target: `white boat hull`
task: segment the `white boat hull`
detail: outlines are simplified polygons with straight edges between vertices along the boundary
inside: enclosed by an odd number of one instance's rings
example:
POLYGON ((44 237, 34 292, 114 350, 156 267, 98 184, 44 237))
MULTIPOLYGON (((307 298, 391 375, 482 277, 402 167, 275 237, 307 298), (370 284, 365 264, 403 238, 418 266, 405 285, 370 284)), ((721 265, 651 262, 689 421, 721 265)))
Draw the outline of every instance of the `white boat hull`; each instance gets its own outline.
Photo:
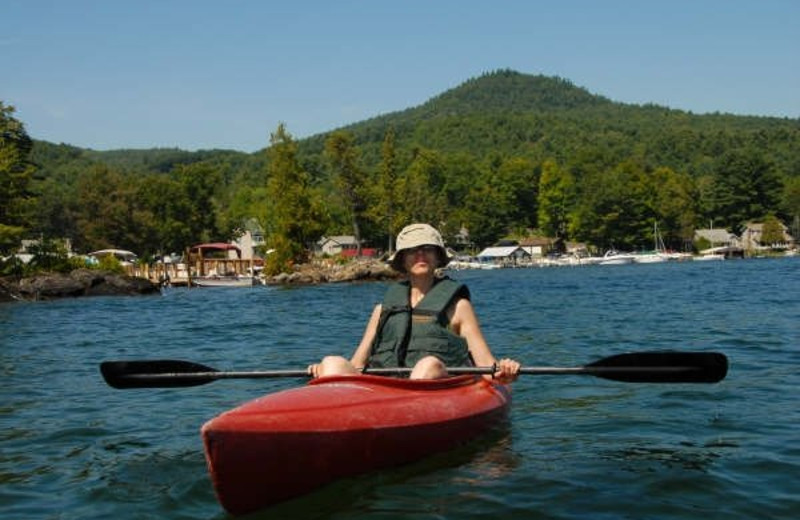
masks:
POLYGON ((634 262, 634 255, 622 253, 619 253, 615 251, 608 251, 599 263, 599 265, 621 265, 630 264, 634 262))
POLYGON ((669 260, 669 258, 663 255, 659 254, 645 254, 641 255, 635 255, 633 261, 636 263, 644 264, 655 263, 660 263, 665 262, 669 260))
POLYGON ((251 287, 257 284, 255 277, 249 276, 227 277, 214 276, 212 277, 200 277, 191 279, 193 284, 200 287, 251 287))
POLYGON ((694 261, 720 261, 725 260, 725 256, 721 254, 705 254, 707 255, 703 255, 694 257, 694 261))

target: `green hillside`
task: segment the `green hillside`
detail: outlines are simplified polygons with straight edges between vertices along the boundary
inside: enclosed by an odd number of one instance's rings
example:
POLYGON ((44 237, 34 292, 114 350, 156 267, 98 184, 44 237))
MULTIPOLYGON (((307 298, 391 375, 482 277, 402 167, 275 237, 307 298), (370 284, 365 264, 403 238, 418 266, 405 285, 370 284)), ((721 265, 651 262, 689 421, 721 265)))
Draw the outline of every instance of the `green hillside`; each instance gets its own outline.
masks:
MULTIPOLYGON (((525 157, 537 161, 552 158, 571 163, 581 162, 576 152, 602 152, 612 163, 635 153, 643 156, 648 162, 701 173, 704 159, 718 154, 720 150, 739 145, 758 137, 783 170, 798 175, 800 137, 798 120, 718 114, 701 115, 654 105, 639 106, 613 102, 559 78, 529 75, 507 70, 484 74, 438 96, 420 106, 370 119, 344 128, 355 135, 360 146, 372 152, 367 156, 375 161, 379 145, 387 128, 394 128, 401 146, 430 148, 446 153, 461 152, 479 158, 500 154, 525 157)), ((305 144, 315 153, 321 151, 324 134, 307 140, 305 144)))
MULTIPOLYGON (((286 165, 296 160, 315 220, 312 228, 326 234, 349 233, 358 222, 366 243, 385 244, 389 232, 410 219, 438 222, 450 238, 464 226, 475 248, 505 237, 537 232, 558 241, 579 240, 601 249, 612 246, 633 249, 648 246, 655 221, 671 248, 687 248, 695 227, 713 224, 735 230, 748 220, 775 215, 789 226, 800 212, 800 123, 797 119, 694 113, 655 105, 634 105, 612 101, 564 79, 500 70, 474 78, 415 107, 383 115, 301 140, 290 140, 286 165), (348 161, 333 169, 325 144, 332 135, 336 136, 348 161), (352 175, 350 191, 342 190, 344 174, 352 175), (386 145, 391 151, 391 172, 387 173, 386 145)), ((141 252, 173 251, 204 239, 227 239, 244 218, 256 216, 269 231, 284 195, 268 188, 279 167, 270 163, 268 149, 251 154, 227 150, 187 151, 172 149, 94 151, 35 140, 31 159, 36 165, 37 209, 28 226, 32 233, 71 237, 80 248, 123 247, 141 252)))
MULTIPOLYGON (((686 169, 701 174, 703 160, 717 155, 723 150, 757 140, 787 175, 800 175, 800 122, 796 119, 718 114, 700 115, 650 104, 642 106, 615 102, 577 86, 565 79, 501 70, 468 80, 459 86, 432 98, 424 104, 336 129, 353 133, 368 165, 377 163, 380 145, 388 128, 396 133, 399 148, 410 149, 418 147, 436 150, 442 153, 465 153, 478 159, 501 155, 513 155, 540 161, 550 157, 572 163, 581 162, 574 152, 599 151, 620 159, 635 152, 653 163, 686 169)), ((93 151, 61 145, 70 156, 101 163, 124 171, 167 172, 176 166, 227 157, 239 161, 243 169, 248 167, 245 153, 227 150, 204 150, 193 152, 170 148, 93 151)), ((312 165, 323 149, 328 132, 297 141, 302 154, 312 165)), ((54 155, 41 150, 56 146, 38 140, 39 155, 54 155)), ((50 161, 62 161, 53 156, 43 158, 42 166, 47 168, 50 161)))

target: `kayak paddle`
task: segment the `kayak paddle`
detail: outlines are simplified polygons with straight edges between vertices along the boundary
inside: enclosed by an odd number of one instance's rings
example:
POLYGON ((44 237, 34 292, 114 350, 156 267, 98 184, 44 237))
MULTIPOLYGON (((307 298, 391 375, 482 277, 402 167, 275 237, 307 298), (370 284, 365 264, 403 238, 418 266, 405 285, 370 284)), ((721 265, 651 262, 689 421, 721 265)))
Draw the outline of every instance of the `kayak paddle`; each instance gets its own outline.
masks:
MULTIPOLYGON (((713 352, 640 352, 614 355, 581 367, 522 367, 519 375, 588 375, 615 381, 637 383, 717 383, 727 375, 728 361, 724 354, 713 352)), ((240 379, 298 377, 310 377, 306 370, 238 371, 222 371, 197 363, 178 360, 140 360, 136 361, 107 361, 101 363, 100 370, 107 384, 117 389, 182 387, 197 386, 221 379, 240 379)), ((469 374, 493 374, 496 367, 448 367, 448 373, 452 375, 469 374)), ((379 375, 401 375, 410 373, 411 368, 364 368, 363 373, 379 375)))

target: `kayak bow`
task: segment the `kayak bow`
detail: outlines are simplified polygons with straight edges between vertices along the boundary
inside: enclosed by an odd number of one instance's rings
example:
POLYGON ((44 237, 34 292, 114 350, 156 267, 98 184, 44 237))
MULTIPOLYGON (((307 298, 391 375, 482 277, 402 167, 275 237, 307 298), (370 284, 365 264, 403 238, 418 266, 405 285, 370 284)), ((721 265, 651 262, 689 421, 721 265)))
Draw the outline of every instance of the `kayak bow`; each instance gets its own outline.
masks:
POLYGON ((201 429, 209 471, 219 501, 229 513, 240 515, 307 493, 334 480, 411 462, 455 447, 488 432, 506 417, 510 404, 510 391, 507 386, 479 377, 466 375, 437 380, 413 380, 362 375, 325 377, 311 381, 308 385, 272 394, 250 401, 207 422, 201 429))

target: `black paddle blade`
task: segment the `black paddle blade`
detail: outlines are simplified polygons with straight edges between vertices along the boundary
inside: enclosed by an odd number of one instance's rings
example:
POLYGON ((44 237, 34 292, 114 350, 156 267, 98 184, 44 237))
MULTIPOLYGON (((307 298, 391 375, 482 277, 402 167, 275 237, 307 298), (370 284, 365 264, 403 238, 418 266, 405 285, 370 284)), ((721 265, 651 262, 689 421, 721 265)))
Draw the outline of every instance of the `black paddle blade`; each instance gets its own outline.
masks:
POLYGON ((216 370, 201 364, 186 361, 172 360, 148 360, 146 361, 107 361, 101 363, 100 368, 103 377, 108 385, 118 389, 197 386, 208 383, 216 379, 213 374, 216 370))
POLYGON ((610 380, 638 383, 717 383, 726 377, 729 362, 724 354, 713 352, 668 352, 648 352, 621 354, 605 358, 584 367, 586 373, 610 380))

